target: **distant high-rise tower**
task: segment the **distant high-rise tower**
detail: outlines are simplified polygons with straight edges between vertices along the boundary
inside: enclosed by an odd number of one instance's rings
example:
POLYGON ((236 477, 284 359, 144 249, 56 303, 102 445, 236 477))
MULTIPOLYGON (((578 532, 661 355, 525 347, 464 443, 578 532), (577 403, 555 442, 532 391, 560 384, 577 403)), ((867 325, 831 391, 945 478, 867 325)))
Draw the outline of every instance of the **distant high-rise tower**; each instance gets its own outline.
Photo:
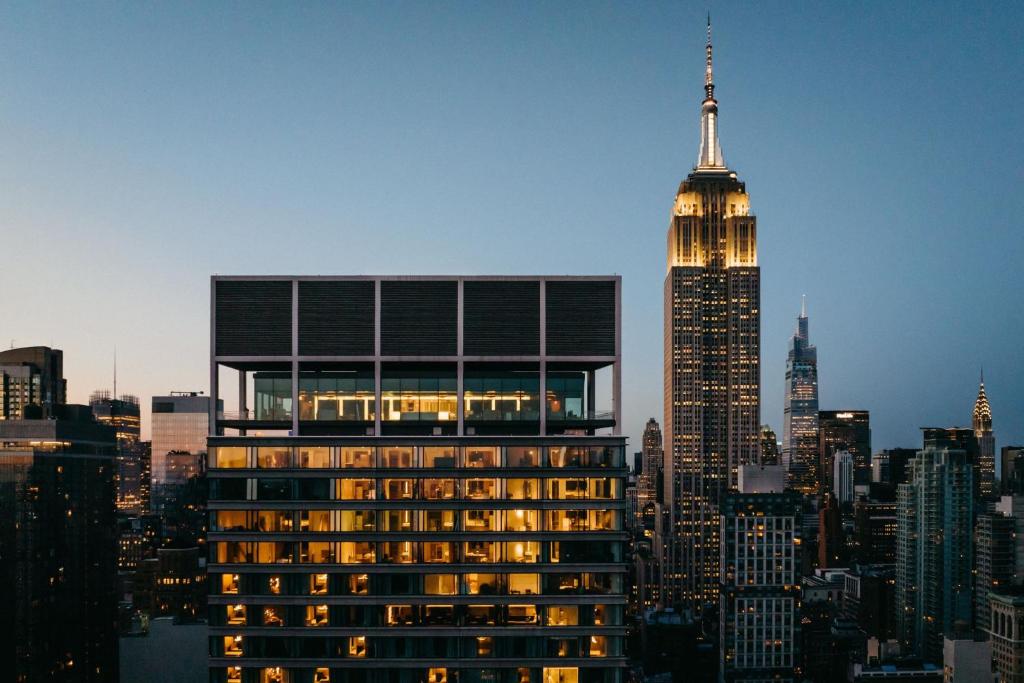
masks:
POLYGON ((647 505, 655 503, 657 498, 657 489, 658 475, 663 466, 663 455, 662 434, 660 426, 654 418, 650 418, 646 424, 642 437, 642 464, 641 473, 638 478, 637 489, 638 508, 642 511, 647 505))
POLYGON ((981 495, 986 498, 990 498, 996 493, 995 478, 995 445, 992 427, 992 418, 991 409, 985 391, 983 372, 980 379, 978 395, 974 406, 972 418, 972 425, 979 449, 979 471, 980 479, 979 486, 981 495))
POLYGON ((849 451, 843 450, 835 453, 832 462, 832 489, 838 501, 842 505, 851 504, 854 500, 854 457, 849 451))
POLYGON ((779 465, 779 446, 776 434, 770 425, 761 425, 761 465, 767 466, 772 465, 779 465))
POLYGON ((808 321, 805 303, 801 309, 796 332, 791 339, 786 368, 782 460, 787 471, 789 485, 804 494, 817 494, 821 486, 821 475, 819 464, 818 381, 816 348, 809 343, 808 321))
POLYGON ((942 662, 943 636, 952 634, 958 622, 970 624, 972 617, 972 569, 973 469, 967 451, 926 442, 926 446, 911 463, 909 481, 899 486, 898 501, 896 610, 900 637, 902 643, 931 663, 942 662))
POLYGON ((7 420, 51 418, 55 415, 56 407, 66 403, 66 381, 63 376, 62 350, 39 346, 12 349, 0 351, 0 419, 7 420))
POLYGON ((736 485, 738 466, 759 461, 760 353, 759 269, 757 264, 755 216, 750 215, 746 187, 723 162, 717 131, 717 103, 712 75, 712 51, 709 23, 706 50, 706 73, 701 118, 701 143, 697 165, 678 188, 668 232, 668 258, 664 292, 664 415, 665 443, 664 500, 669 509, 665 523, 664 604, 700 608, 717 601, 719 573, 719 503, 725 492, 736 485))

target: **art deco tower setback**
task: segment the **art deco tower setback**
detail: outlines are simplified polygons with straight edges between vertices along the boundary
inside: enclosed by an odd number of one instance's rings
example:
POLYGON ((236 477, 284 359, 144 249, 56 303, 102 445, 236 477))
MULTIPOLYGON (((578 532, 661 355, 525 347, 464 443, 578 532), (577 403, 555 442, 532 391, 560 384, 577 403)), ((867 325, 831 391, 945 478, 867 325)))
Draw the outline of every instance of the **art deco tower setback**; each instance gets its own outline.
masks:
POLYGON ((717 600, 719 569, 719 503, 726 490, 735 487, 738 465, 758 462, 759 453, 760 347, 759 272, 756 247, 756 218, 750 214, 746 187, 724 163, 718 137, 718 108, 714 93, 710 23, 706 51, 705 95, 702 106, 700 151, 696 166, 678 188, 668 232, 668 258, 664 292, 665 317, 664 349, 665 502, 670 507, 665 533, 664 602, 699 608, 717 600))
POLYGON ((972 427, 978 443, 979 455, 980 491, 983 497, 990 498, 995 494, 995 448, 992 427, 992 414, 985 390, 983 373, 980 380, 978 395, 972 412, 972 427))

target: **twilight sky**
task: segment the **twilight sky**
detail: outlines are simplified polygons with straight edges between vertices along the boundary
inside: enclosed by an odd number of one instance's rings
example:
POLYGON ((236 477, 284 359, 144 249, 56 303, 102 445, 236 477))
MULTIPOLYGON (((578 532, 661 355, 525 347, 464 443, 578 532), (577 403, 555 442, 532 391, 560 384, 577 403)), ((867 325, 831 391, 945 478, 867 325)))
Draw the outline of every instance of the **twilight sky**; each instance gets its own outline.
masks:
MULTIPOLYGON (((697 158, 706 3, 77 3, 11 2, 0 5, 0 346, 47 344, 63 349, 71 400, 84 402, 92 389, 109 386, 115 344, 120 389, 143 396, 147 433, 149 395, 207 387, 209 274, 620 273, 624 277, 625 425, 634 449, 647 416, 661 417, 662 303, 666 231, 674 192, 697 158)), ((998 445, 1024 442, 1024 159, 1023 6, 1012 3, 713 3, 715 70, 724 157, 746 183, 758 221, 762 292, 763 420, 781 432, 784 361, 802 293, 808 296, 811 336, 819 351, 821 407, 870 409, 874 448, 919 445, 918 426, 968 424, 980 365, 984 364, 998 445)))

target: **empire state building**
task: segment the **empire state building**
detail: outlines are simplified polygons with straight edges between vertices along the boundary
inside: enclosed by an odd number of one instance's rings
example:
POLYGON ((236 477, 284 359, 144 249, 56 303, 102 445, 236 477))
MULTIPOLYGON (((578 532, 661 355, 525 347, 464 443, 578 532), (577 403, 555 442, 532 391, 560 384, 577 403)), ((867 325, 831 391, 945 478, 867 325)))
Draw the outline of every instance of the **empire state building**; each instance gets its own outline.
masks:
POLYGON ((667 274, 664 285, 664 352, 665 502, 668 509, 662 520, 663 560, 662 569, 663 603, 701 610, 717 600, 720 558, 719 503, 726 491, 737 486, 738 466, 759 461, 760 373, 760 281, 756 247, 756 219, 750 213, 746 187, 725 164, 718 137, 718 103, 714 95, 710 20, 706 48, 706 72, 701 117, 701 140, 697 165, 680 185, 674 202, 668 234, 667 274))

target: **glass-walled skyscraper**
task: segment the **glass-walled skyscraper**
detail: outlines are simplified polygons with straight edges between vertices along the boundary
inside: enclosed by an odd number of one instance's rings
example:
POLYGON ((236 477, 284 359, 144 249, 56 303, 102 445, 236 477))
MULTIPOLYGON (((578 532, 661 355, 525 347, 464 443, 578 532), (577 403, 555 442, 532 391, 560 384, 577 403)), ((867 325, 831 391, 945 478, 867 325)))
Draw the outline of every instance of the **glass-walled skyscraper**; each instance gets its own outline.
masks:
POLYGON ((819 462, 818 381, 816 348, 809 342, 808 321, 805 304, 798 319, 797 329, 791 340, 786 365, 782 457, 783 466, 787 469, 788 486, 806 495, 819 494, 824 473, 819 462))
POLYGON ((701 112, 701 142, 697 165, 678 188, 669 225, 667 271, 664 285, 664 415, 665 443, 664 500, 668 510, 661 525, 664 550, 662 566, 662 602, 668 606, 684 606, 698 611, 717 603, 719 584, 719 503, 725 492, 736 485, 738 466, 759 462, 760 388, 760 276, 757 259, 756 225, 744 183, 725 165, 718 139, 717 108, 712 75, 712 51, 709 24, 706 51, 706 74, 701 112))
POLYGON ((214 277, 212 396, 220 396, 221 374, 238 373, 238 410, 211 417, 209 442, 210 524, 210 680, 219 683, 421 682, 612 683, 622 680, 625 628, 624 436, 619 435, 620 283, 618 277, 214 277))

